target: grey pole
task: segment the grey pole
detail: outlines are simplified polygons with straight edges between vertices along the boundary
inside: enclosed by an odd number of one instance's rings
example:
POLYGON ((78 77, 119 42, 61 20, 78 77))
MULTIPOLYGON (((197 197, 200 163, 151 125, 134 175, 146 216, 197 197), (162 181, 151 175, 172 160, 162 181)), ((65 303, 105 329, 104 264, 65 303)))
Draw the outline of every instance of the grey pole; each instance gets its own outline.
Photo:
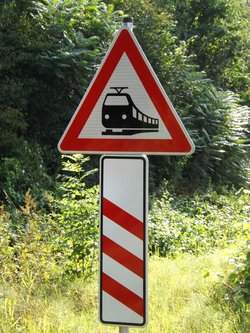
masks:
POLYGON ((127 327, 119 327, 119 333, 129 333, 129 328, 127 327))
MULTIPOLYGON (((126 27, 132 30, 133 30, 133 19, 129 17, 125 18, 123 18, 122 25, 124 27, 126 27)), ((129 327, 119 327, 119 333, 129 333, 129 327)))

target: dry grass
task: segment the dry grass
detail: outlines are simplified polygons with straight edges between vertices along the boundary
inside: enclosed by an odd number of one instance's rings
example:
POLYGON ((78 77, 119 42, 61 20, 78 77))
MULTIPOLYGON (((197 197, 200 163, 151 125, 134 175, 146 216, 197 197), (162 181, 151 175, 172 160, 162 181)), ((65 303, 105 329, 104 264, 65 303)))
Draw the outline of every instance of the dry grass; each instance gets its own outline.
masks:
MULTIPOLYGON (((234 248, 196 257, 191 255, 184 255, 175 259, 163 259, 156 257, 149 259, 149 324, 145 329, 131 328, 129 332, 134 333, 140 332, 151 333, 236 333, 242 332, 238 325, 239 319, 238 314, 234 313, 223 298, 218 303, 218 297, 214 298, 214 286, 221 281, 221 276, 226 275, 229 268, 228 256, 233 255, 234 248)), ((117 327, 104 326, 98 323, 97 314, 97 283, 97 276, 87 282, 80 279, 70 283, 67 287, 54 289, 50 292, 35 290, 29 295, 18 286, 11 288, 7 286, 0 286, 0 332, 7 333, 23 332, 29 333, 100 333, 119 332, 117 327)))

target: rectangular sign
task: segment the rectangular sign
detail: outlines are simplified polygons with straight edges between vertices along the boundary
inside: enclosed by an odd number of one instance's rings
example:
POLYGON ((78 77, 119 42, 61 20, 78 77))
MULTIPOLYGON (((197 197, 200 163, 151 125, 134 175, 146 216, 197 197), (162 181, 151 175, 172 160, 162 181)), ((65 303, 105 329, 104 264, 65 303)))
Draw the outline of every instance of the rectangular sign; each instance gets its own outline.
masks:
POLYGON ((101 217, 100 234, 100 272, 99 315, 101 323, 120 326, 145 326, 147 322, 147 231, 148 191, 148 161, 147 157, 143 155, 129 156, 116 155, 116 156, 107 155, 102 157, 100 166, 101 174, 101 192, 100 213, 101 217))

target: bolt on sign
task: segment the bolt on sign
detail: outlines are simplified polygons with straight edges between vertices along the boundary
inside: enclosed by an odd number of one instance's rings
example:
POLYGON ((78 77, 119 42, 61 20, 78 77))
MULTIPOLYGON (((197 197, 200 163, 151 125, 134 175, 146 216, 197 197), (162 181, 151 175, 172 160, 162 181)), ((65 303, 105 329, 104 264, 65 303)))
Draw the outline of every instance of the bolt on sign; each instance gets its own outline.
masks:
POLYGON ((118 156, 107 155, 102 157, 100 166, 101 174, 101 212, 100 235, 100 292, 99 313, 100 321, 105 324, 124 326, 145 326, 147 319, 147 203, 148 191, 147 187, 148 171, 148 161, 146 155, 140 155, 128 156, 130 155, 118 156))

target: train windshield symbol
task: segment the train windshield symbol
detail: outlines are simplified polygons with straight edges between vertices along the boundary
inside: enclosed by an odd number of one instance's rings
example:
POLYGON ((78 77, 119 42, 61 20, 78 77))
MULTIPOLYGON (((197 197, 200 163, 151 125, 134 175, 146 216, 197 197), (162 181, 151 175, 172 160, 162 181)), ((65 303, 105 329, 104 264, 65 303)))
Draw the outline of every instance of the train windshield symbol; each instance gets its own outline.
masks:
POLYGON ((103 103, 102 110, 102 123, 106 130, 102 135, 131 135, 146 132, 159 132, 159 120, 148 116, 139 110, 135 105, 130 95, 122 92, 124 89, 128 89, 128 87, 109 87, 117 92, 107 93, 103 103))

